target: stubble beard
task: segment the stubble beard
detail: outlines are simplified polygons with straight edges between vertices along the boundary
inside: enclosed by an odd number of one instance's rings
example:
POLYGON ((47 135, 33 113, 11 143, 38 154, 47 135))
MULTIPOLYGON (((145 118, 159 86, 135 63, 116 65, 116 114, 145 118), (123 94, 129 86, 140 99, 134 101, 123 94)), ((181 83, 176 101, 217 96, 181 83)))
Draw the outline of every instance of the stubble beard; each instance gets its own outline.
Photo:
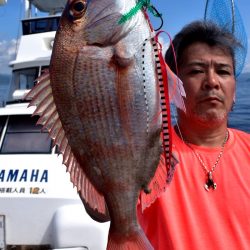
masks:
POLYGON ((203 110, 199 108, 196 108, 190 112, 189 116, 196 121, 202 125, 204 125, 208 127, 212 127, 217 126, 224 123, 225 122, 227 122, 228 116, 228 111, 224 109, 211 109, 203 110))

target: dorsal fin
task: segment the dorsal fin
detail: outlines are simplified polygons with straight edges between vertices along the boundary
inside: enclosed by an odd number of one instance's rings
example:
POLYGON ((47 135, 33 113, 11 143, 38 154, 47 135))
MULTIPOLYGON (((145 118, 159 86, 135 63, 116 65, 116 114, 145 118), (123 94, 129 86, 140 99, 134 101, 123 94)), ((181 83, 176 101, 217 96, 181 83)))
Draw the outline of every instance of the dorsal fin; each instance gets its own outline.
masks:
POLYGON ((71 182, 76 186, 79 193, 81 197, 93 210, 97 210, 100 214, 105 214, 106 209, 105 202, 103 195, 99 193, 96 189, 92 184, 77 161, 74 155, 68 142, 68 140, 62 125, 59 114, 58 114, 54 100, 50 83, 50 76, 47 70, 42 76, 37 79, 37 83, 33 89, 26 95, 25 100, 31 100, 29 106, 36 106, 36 110, 34 111, 33 115, 39 115, 40 117, 37 123, 42 125, 48 132, 53 141, 54 146, 57 145, 60 153, 63 155, 63 163, 66 167, 67 171, 70 175, 71 182))

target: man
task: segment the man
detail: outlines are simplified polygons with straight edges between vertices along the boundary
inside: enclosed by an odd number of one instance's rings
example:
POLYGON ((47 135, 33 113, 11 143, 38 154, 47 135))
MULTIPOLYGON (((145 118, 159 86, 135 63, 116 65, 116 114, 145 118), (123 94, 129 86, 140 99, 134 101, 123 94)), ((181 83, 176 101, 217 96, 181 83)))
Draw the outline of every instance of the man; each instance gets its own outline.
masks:
POLYGON ((138 208, 138 214, 140 222, 149 239, 156 250, 207 250, 211 249, 222 250, 243 250, 250 249, 250 135, 241 131, 227 128, 228 115, 233 106, 235 95, 235 67, 234 50, 239 44, 232 36, 211 23, 201 22, 195 22, 183 28, 173 41, 177 62, 178 72, 176 72, 174 53, 170 47, 166 54, 166 61, 173 71, 175 71, 183 82, 186 93, 185 103, 186 113, 178 109, 178 122, 173 131, 173 151, 178 160, 173 179, 165 192, 147 209, 142 213, 138 208))

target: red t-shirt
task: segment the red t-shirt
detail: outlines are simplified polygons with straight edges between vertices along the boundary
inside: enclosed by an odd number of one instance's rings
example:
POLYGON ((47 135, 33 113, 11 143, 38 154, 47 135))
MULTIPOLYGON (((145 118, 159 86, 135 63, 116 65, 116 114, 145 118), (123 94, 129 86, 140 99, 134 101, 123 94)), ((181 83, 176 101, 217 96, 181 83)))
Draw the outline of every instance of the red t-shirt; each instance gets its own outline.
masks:
MULTIPOLYGON (((229 129, 229 138, 225 146, 223 154, 213 174, 213 178, 217 185, 217 190, 206 191, 204 187, 206 180, 206 176, 199 160, 192 150, 173 132, 173 150, 177 156, 179 163, 177 164, 173 180, 165 192, 148 208, 142 214, 140 207, 138 210, 138 218, 142 227, 156 250, 220 250, 250 250, 250 134, 238 131, 239 130, 229 129)), ((214 165, 221 148, 208 148, 191 145, 200 156, 206 165, 210 168, 214 165)))

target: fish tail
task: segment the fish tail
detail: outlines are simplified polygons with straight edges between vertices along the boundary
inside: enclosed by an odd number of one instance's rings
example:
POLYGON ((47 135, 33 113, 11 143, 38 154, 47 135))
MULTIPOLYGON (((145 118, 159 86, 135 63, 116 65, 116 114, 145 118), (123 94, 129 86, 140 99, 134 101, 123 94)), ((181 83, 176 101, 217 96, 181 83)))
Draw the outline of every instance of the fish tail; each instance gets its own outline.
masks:
POLYGON ((110 232, 109 235, 108 239, 107 250, 152 250, 154 249, 150 243, 142 229, 137 229, 139 230, 135 231, 128 236, 120 235, 119 236, 114 232, 115 233, 110 232))

